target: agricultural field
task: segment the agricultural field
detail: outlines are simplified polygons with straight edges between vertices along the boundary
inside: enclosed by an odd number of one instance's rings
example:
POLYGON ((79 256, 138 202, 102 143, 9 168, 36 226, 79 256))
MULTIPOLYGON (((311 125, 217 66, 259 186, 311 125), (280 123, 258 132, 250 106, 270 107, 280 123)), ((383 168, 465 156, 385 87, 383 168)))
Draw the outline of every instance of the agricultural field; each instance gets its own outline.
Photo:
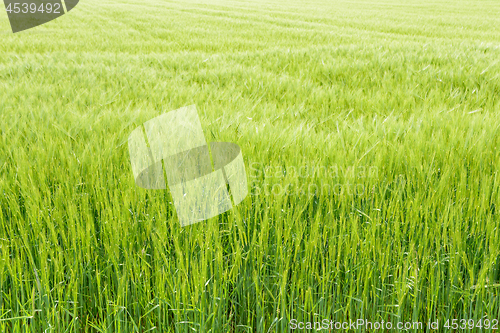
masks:
MULTIPOLYGON (((395 333, 397 323, 423 323, 424 329, 412 324, 404 332, 454 332, 452 320, 473 320, 469 332, 499 332, 492 323, 500 318, 500 2, 491 0, 306 0, 172 0, 82 0, 70 13, 41 26, 13 35, 4 6, 0 3, 0 332, 302 332, 308 323, 368 321, 391 323, 395 333), (132 174, 127 142, 129 134, 143 123, 166 112, 195 104, 208 141, 236 142, 241 148, 247 172, 249 195, 231 211, 191 226, 180 227, 169 190, 148 190, 137 187, 132 174), (440 327, 427 327, 438 321, 440 327)), ((376 332, 365 325, 340 331, 333 324, 321 331, 376 332)))

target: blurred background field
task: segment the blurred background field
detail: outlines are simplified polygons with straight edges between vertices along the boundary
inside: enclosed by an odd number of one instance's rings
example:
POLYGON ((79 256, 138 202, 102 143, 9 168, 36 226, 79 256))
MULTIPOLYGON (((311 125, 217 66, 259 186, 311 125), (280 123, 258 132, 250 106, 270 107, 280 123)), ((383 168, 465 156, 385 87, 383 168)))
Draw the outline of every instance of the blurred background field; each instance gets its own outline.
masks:
POLYGON ((5 11, 0 7, 0 332, 288 332, 290 321, 350 320, 443 322, 447 319, 500 319, 500 174, 500 4, 496 1, 334 1, 316 0, 234 1, 84 0, 68 14, 45 25, 12 35, 5 11), (134 185, 126 140, 133 129, 159 114, 196 103, 207 140, 236 142, 243 150, 251 195, 236 209, 219 217, 181 229, 168 191, 143 190, 134 185))

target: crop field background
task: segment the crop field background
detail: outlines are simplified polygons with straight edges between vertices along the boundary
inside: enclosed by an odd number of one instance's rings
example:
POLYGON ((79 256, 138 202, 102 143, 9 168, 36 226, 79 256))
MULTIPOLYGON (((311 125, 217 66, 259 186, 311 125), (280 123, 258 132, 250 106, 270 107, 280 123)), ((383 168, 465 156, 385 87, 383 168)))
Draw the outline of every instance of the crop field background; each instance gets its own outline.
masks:
POLYGON ((500 319, 500 3, 496 1, 354 1, 299 0, 239 1, 83 0, 71 13, 37 28, 12 35, 3 3, 0 7, 0 332, 289 332, 291 319, 308 323, 325 319, 341 322, 363 318, 372 321, 440 321, 442 332, 445 319, 500 319), (241 146, 247 171, 250 194, 236 209, 214 218, 181 229, 168 191, 143 190, 134 184, 126 140, 133 129, 160 114, 196 103, 207 140, 233 142, 241 146))

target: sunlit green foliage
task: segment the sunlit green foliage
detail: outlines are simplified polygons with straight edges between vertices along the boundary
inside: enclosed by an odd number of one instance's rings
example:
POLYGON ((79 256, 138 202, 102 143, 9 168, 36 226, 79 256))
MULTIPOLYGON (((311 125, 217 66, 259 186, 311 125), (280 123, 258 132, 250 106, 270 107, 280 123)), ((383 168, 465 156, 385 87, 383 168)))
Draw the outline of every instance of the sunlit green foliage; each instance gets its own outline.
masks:
POLYGON ((305 321, 364 319, 375 321, 443 321, 448 318, 500 319, 500 192, 500 4, 496 1, 374 1, 278 0, 240 1, 86 0, 68 14, 45 25, 17 34, 10 33, 6 14, 0 6, 0 332, 287 332, 290 319, 305 321), (233 211, 186 228, 179 227, 168 191, 147 191, 134 186, 126 143, 130 131, 159 114, 196 103, 207 139, 237 143, 244 153, 251 195, 233 211))

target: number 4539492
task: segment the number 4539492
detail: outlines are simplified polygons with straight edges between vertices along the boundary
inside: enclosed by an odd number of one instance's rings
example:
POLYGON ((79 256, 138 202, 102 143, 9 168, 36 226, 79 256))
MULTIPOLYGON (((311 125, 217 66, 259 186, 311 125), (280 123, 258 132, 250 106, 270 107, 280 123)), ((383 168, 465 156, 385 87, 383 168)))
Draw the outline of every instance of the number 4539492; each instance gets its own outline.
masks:
POLYGON ((43 3, 39 6, 34 3, 10 3, 5 10, 9 13, 14 13, 16 14, 21 13, 25 14, 30 13, 34 14, 35 13, 48 13, 61 14, 61 5, 57 3, 55 4, 48 3, 44 4, 43 3))
POLYGON ((494 329, 494 330, 498 329, 499 324, 499 320, 495 319, 492 320, 486 319, 476 321, 473 319, 466 320, 468 319, 447 319, 444 325, 444 328, 455 330, 459 329, 463 330, 467 330, 467 329, 471 330, 476 328, 483 329, 494 329))

